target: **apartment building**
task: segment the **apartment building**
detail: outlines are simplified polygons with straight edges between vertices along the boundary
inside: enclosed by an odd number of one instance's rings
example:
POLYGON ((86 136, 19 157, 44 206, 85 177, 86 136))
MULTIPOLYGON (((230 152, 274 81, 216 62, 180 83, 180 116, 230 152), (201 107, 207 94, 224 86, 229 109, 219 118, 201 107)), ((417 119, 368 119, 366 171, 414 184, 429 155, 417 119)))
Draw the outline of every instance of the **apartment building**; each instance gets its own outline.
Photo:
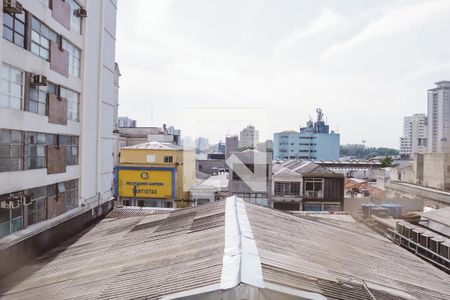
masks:
POLYGON ((433 153, 440 152, 450 152, 450 81, 441 81, 435 83, 436 87, 432 89, 428 90, 428 144, 427 152, 433 153))
POLYGON ((255 129, 254 125, 249 125, 241 131, 239 137, 239 147, 242 148, 250 148, 255 149, 257 144, 259 143, 259 131, 255 129))
POLYGON ((136 121, 136 120, 126 117, 118 117, 118 127, 121 128, 132 128, 136 127, 137 122, 136 121))
POLYGON ((300 131, 289 130, 277 133, 274 134, 273 147, 273 155, 275 160, 301 159, 308 160, 339 160, 340 154, 340 135, 330 130, 329 125, 326 124, 323 118, 323 114, 321 109, 317 109, 317 118, 316 122, 308 121, 305 127, 300 128, 300 131))
POLYGON ((4 1, 2 19, 1 65, 0 126, 0 237, 65 213, 79 207, 94 207, 112 198, 113 167, 113 130, 117 100, 117 87, 115 83, 117 68, 115 62, 116 0, 28 0, 16 1, 4 1))
POLYGON ((424 114, 414 114, 414 115, 405 117, 403 127, 403 135, 400 139, 400 155, 404 158, 413 159, 415 153, 425 153, 426 151, 427 133, 428 135, 427 124, 427 116, 424 114))

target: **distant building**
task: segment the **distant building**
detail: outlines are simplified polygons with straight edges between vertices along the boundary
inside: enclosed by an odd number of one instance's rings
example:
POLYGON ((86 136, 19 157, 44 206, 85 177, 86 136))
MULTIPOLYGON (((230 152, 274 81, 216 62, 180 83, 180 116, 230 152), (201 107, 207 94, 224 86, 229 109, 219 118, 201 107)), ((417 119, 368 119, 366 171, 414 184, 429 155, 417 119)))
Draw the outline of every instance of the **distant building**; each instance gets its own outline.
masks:
POLYGON ((164 123, 162 127, 129 127, 119 128, 120 136, 126 140, 126 146, 131 146, 148 142, 156 142, 171 143, 175 145, 180 145, 181 137, 181 131, 174 128, 173 126, 168 127, 164 123))
POLYGON ((247 127, 243 129, 240 133, 239 146, 241 148, 248 148, 255 149, 257 144, 259 143, 259 131, 255 129, 256 128, 252 125, 248 125, 247 127))
POLYGON ((184 207, 190 205, 189 189, 193 186, 195 178, 194 154, 193 151, 184 151, 181 147, 171 143, 153 142, 146 143, 132 146, 121 149, 120 163, 115 170, 116 176, 115 189, 115 193, 123 203, 126 206, 157 207, 184 207))
POLYGON ((272 158, 270 153, 259 152, 259 151, 247 149, 242 152, 234 152, 228 160, 229 171, 230 175, 229 182, 229 191, 230 195, 235 195, 244 199, 245 201, 271 207, 272 189, 272 158))
POLYGON ((267 140, 264 142, 258 143, 256 146, 256 150, 262 152, 268 152, 272 151, 273 147, 273 141, 271 140, 267 140))
POLYGON ((330 170, 308 161, 294 160, 278 163, 273 165, 273 175, 272 179, 273 185, 273 195, 272 200, 274 208, 282 210, 296 211, 300 210, 307 211, 327 211, 331 212, 343 210, 344 198, 344 175, 330 171, 330 170))
POLYGON ((224 142, 220 141, 217 146, 218 146, 218 153, 225 154, 225 150, 226 146, 224 142))
POLYGON ((136 127, 136 120, 131 119, 127 117, 118 117, 118 127, 121 128, 131 128, 136 127))
POLYGON ((230 156, 232 152, 236 152, 239 151, 239 143, 238 136, 236 135, 226 136, 225 147, 225 157, 227 160, 230 156))
POLYGON ((204 137, 197 137, 195 143, 196 148, 200 150, 201 151, 205 151, 209 150, 209 142, 208 138, 204 137))
POLYGON ((314 124, 311 120, 307 122, 307 127, 300 128, 300 132, 294 131, 285 131, 274 134, 273 149, 274 159, 283 160, 292 159, 315 160, 338 160, 340 155, 340 135, 332 131, 330 133, 329 125, 326 125, 323 119, 323 114, 321 109, 317 109, 317 120, 314 124))
POLYGON ((436 87, 432 89, 428 90, 428 144, 427 152, 433 153, 440 152, 450 152, 450 81, 441 81, 435 83, 436 87))
POLYGON ((427 128, 427 118, 425 114, 413 114, 415 115, 405 117, 403 127, 403 135, 400 139, 400 153, 401 157, 405 158, 412 159, 415 153, 422 153, 426 152, 426 144, 428 131, 427 128))

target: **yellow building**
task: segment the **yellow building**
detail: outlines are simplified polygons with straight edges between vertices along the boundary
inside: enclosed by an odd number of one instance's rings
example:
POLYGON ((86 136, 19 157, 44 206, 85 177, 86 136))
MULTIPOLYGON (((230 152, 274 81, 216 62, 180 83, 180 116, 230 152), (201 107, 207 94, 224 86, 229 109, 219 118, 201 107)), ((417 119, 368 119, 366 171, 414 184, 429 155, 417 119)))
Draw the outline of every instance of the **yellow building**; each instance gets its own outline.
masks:
POLYGON ((158 207, 184 207, 189 205, 190 201, 190 191, 195 179, 195 159, 194 152, 170 143, 154 142, 149 142, 143 144, 122 148, 120 152, 119 166, 115 168, 115 193, 124 205, 131 206, 158 207))

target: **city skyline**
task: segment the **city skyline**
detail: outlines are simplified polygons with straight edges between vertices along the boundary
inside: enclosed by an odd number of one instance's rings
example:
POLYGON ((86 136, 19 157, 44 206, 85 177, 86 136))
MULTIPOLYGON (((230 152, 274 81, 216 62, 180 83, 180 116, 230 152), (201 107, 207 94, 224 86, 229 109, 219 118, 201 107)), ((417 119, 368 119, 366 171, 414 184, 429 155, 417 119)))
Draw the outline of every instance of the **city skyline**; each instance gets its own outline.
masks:
MULTIPOLYGON (((136 1, 131 5, 119 1, 118 20, 118 61, 124 74, 120 92, 121 103, 120 114, 136 119, 142 126, 166 123, 182 129, 181 118, 186 110, 199 108, 218 109, 260 109, 268 111, 267 134, 261 133, 261 139, 273 138, 273 133, 285 130, 296 130, 307 121, 317 107, 323 108, 332 129, 341 133, 342 144, 366 141, 368 145, 398 148, 398 138, 402 133, 403 116, 427 112, 427 90, 433 87, 435 82, 448 79, 450 45, 446 43, 435 44, 450 27, 450 1, 387 1, 369 2, 353 1, 342 3, 319 1, 305 4, 296 1, 274 2, 236 1, 187 3, 180 1, 136 1)), ((237 133, 250 122, 244 121, 234 127, 227 124, 215 127, 215 131, 203 135, 213 141, 221 139, 228 133, 237 133)))

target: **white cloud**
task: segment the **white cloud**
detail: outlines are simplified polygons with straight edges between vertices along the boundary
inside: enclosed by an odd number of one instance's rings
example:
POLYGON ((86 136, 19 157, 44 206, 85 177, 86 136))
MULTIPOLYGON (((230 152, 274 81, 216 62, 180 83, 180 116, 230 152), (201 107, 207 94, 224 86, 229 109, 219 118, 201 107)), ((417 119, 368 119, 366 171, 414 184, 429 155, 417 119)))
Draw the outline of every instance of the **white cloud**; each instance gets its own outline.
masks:
POLYGON ((359 46, 369 41, 397 34, 405 33, 420 27, 429 22, 437 22, 441 17, 449 16, 450 12, 450 1, 446 0, 428 0, 416 2, 406 1, 388 6, 380 9, 381 17, 372 22, 356 35, 345 41, 336 43, 324 51, 322 57, 327 58, 335 55, 344 54, 350 52, 359 46))
POLYGON ((304 27, 298 29, 288 34, 282 38, 277 46, 274 51, 274 56, 278 57, 290 52, 295 45, 300 41, 309 37, 335 29, 338 26, 343 23, 345 18, 337 14, 330 8, 324 8, 315 19, 311 21, 304 27))

